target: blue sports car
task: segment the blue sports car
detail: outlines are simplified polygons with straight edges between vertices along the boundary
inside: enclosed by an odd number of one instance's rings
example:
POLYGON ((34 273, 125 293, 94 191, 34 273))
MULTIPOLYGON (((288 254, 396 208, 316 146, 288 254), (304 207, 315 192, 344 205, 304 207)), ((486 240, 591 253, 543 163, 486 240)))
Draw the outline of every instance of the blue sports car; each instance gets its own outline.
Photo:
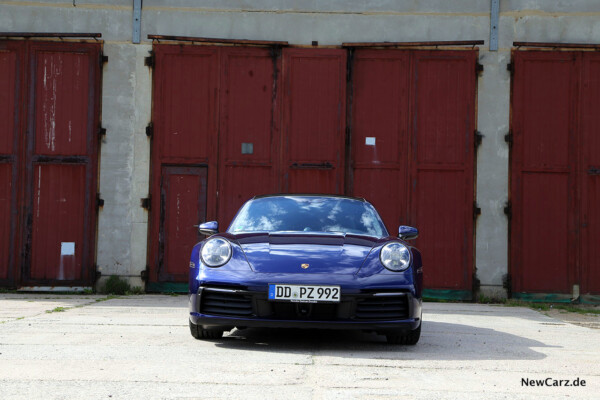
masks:
POLYGON ((219 234, 217 222, 206 222, 198 229, 209 237, 196 245, 191 252, 189 291, 189 324, 192 336, 198 339, 215 339, 233 328, 260 327, 358 329, 385 334, 389 343, 415 345, 420 338, 422 307, 422 265, 420 252, 405 242, 418 236, 417 229, 400 225, 398 237, 390 236, 374 207, 364 199, 329 195, 274 195, 254 197, 242 206, 226 232, 219 234))

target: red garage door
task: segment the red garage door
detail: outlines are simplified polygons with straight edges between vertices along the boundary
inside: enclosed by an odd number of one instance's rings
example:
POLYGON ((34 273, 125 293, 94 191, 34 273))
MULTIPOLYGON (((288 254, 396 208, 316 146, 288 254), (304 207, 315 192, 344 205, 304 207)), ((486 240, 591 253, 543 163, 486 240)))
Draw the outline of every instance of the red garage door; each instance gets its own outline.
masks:
POLYGON ((8 123, 1 128, 0 151, 3 155, 0 164, 0 177, 3 187, 0 191, 0 211, 4 216, 0 232, 3 265, 0 269, 0 277, 10 286, 91 286, 95 279, 95 254, 97 167, 100 85, 101 43, 28 42, 2 42, 0 53, 1 84, 0 109, 8 123), (24 204, 17 211, 14 204, 24 204), (12 255, 6 257, 7 248, 12 255))
POLYGON ((586 296, 600 293, 600 280, 597 248, 600 229, 600 215, 596 212, 599 199, 598 182, 600 159, 600 142, 597 134, 600 121, 597 110, 600 106, 600 81, 598 77, 600 70, 600 58, 595 53, 542 51, 515 51, 513 55, 514 69, 512 111, 512 130, 514 137, 511 159, 511 196, 513 207, 513 217, 511 223, 511 268, 513 296, 527 299, 570 300, 581 294, 586 296))
POLYGON ((19 264, 19 253, 17 245, 17 223, 18 219, 17 210, 17 177, 19 162, 19 149, 20 125, 22 121, 22 110, 19 105, 23 95, 24 47, 20 42, 5 42, 0 42, 0 122, 0 175, 0 287, 11 287, 15 285, 15 266, 19 264))
POLYGON ((470 298, 473 251, 473 136, 474 130, 477 50, 445 51, 356 50, 352 67, 352 94, 347 94, 347 50, 340 49, 166 45, 155 44, 154 100, 153 185, 152 208, 150 290, 165 290, 167 283, 186 281, 188 264, 184 257, 199 238, 191 226, 204 221, 217 219, 224 230, 242 203, 255 195, 275 192, 292 193, 350 193, 370 199, 378 208, 394 234, 400 223, 417 225, 423 233, 417 243, 428 256, 426 275, 427 287, 455 298, 470 298), (176 223, 164 219, 177 213, 183 201, 189 203, 184 209, 192 210, 203 201, 200 214, 194 213, 176 223), (352 155, 347 159, 346 104, 351 105, 352 155), (203 168, 203 175, 187 176, 191 183, 178 185, 169 182, 181 182, 185 168, 203 168), (206 192, 199 192, 202 178, 206 180, 206 192), (168 232, 187 232, 185 238, 168 232))
POLYGON ((345 126, 346 51, 337 49, 284 49, 284 74, 282 158, 283 193, 317 193, 342 194, 344 190, 345 126))
POLYGON ((466 299, 471 297, 473 253, 474 148, 477 50, 458 51, 374 50, 357 50, 354 55, 352 113, 352 152, 353 172, 352 193, 370 199, 381 213, 391 232, 396 232, 399 224, 410 224, 419 228, 422 234, 415 244, 427 255, 424 270, 427 295, 466 299))
POLYGON ((222 229, 226 229, 238 208, 248 199, 255 195, 280 192, 342 193, 344 189, 346 52, 342 50, 302 49, 281 49, 277 47, 254 47, 155 45, 155 54, 152 165, 152 193, 161 193, 151 199, 150 290, 182 289, 169 284, 187 282, 189 265, 187 259, 192 247, 200 238, 193 225, 209 220, 218 220, 222 229))

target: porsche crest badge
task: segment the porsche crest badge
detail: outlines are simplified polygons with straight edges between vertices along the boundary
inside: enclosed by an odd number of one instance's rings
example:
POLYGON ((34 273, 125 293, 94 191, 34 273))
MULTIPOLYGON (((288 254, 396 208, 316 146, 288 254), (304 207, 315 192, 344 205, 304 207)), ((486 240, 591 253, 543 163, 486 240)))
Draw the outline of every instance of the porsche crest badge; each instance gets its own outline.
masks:
POLYGON ((302 265, 301 263, 301 268, 303 269, 307 269, 309 268, 309 264, 305 263, 303 263, 302 265))

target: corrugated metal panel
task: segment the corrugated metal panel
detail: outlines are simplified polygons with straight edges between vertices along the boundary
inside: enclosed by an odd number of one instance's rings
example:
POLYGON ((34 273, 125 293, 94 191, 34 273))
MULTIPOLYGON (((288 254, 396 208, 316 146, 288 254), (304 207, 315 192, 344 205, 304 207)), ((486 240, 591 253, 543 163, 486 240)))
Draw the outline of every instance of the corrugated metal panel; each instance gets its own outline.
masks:
POLYGON ((292 193, 321 193, 342 194, 344 189, 345 127, 346 51, 337 49, 293 49, 285 48, 283 52, 284 77, 282 143, 283 184, 282 191, 292 193))
POLYGON ((416 51, 414 55, 412 116, 411 137, 411 154, 410 209, 410 223, 418 228, 422 233, 415 243, 426 256, 424 268, 424 284, 427 289, 472 290, 473 253, 474 147, 476 83, 475 66, 478 54, 477 50, 467 51, 416 51))
POLYGON ((582 199, 582 243, 584 247, 582 253, 582 260, 583 264, 581 292, 585 293, 600 294, 600 111, 600 55, 596 53, 584 53, 583 79, 581 103, 582 153, 583 158, 581 179, 583 188, 582 199))
POLYGON ((513 277, 513 292, 570 293, 575 279, 577 258, 575 224, 576 217, 575 154, 577 142, 574 121, 577 101, 576 94, 578 71, 577 53, 564 52, 514 52, 515 73, 513 82, 512 119, 514 142, 511 158, 511 194, 513 201, 513 218, 511 222, 511 269, 513 277))
POLYGON ((36 118, 36 139, 34 153, 40 155, 77 155, 86 154, 87 140, 86 130, 88 122, 89 96, 89 55, 84 53, 73 53, 62 51, 45 51, 40 49, 36 53, 36 77, 38 78, 35 90, 36 118))
POLYGON ((192 247, 201 239, 198 229, 194 226, 204 221, 206 216, 206 180, 207 176, 205 167, 163 167, 161 194, 161 221, 160 244, 161 248, 159 264, 161 269, 159 273, 161 281, 181 281, 187 279, 189 275, 189 255, 192 247))
POLYGON ((27 44, 29 57, 28 116, 27 131, 31 133, 26 139, 25 180, 25 207, 24 272, 21 282, 24 286, 55 284, 82 286, 92 286, 95 275, 94 259, 95 255, 97 167, 100 85, 100 44, 49 42, 32 42, 27 44))
POLYGON ((9 271, 12 267, 11 258, 12 236, 13 238, 11 226, 13 221, 12 214, 13 209, 12 194, 13 190, 12 177, 12 165, 8 163, 0 163, 0 281, 7 281, 9 276, 9 271))
POLYGON ((279 145, 278 90, 276 78, 279 74, 281 58, 268 49, 261 48, 224 47, 221 50, 221 68, 219 150, 219 221, 224 229, 228 226, 235 213, 244 202, 255 195, 279 192, 276 173, 279 145))
POLYGON ((216 119, 218 114, 218 53, 215 48, 207 47, 156 46, 155 95, 154 112, 156 123, 158 156, 161 162, 190 162, 205 161, 212 155, 214 135, 217 131, 216 119))
POLYGON ((395 50, 357 50, 354 55, 352 74, 352 154, 353 176, 351 193, 355 196, 364 197, 374 204, 391 232, 396 232, 399 225, 407 222, 408 183, 407 168, 409 157, 408 134, 409 115, 410 61, 410 52, 395 50))
POLYGON ((219 104, 219 48, 214 46, 155 45, 153 49, 156 59, 153 76, 153 113, 154 133, 152 144, 150 238, 149 254, 150 282, 185 282, 188 275, 180 268, 189 268, 189 260, 184 262, 182 257, 188 257, 197 236, 185 223, 192 225, 216 219, 217 191, 217 163, 219 104), (177 199, 179 199, 179 210, 192 219, 179 223, 165 219, 167 211, 172 215, 177 209, 177 199), (188 232, 187 240, 177 241, 171 237, 178 228, 188 232), (198 215, 192 213, 193 208, 198 207, 198 199, 203 199, 204 211, 198 210, 198 215), (189 192, 184 188, 187 183, 194 189, 189 192), (176 172, 186 170, 190 170, 182 175, 176 172), (174 192, 166 189, 172 186, 174 192))
POLYGON ((0 121, 3 121, 0 125, 0 286, 14 286, 14 267, 18 259, 18 251, 16 251, 16 242, 17 217, 16 213, 17 187, 16 183, 18 160, 18 144, 20 116, 19 99, 21 95, 22 85, 22 52, 23 46, 16 42, 0 42, 0 121))
POLYGON ((84 165, 49 164, 45 165, 37 164, 34 168, 34 180, 31 253, 31 263, 29 275, 30 280, 45 281, 63 280, 70 281, 80 281, 82 277, 85 238, 84 231, 84 225, 86 217, 85 202, 86 182, 84 165))

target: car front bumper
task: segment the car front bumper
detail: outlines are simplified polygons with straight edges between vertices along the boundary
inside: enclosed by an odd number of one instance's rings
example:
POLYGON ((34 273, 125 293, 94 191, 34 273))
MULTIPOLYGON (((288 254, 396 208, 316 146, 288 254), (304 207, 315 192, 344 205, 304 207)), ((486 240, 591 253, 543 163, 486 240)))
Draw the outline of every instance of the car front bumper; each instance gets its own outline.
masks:
POLYGON ((375 331, 384 333, 388 331, 405 331, 417 329, 421 322, 421 314, 422 300, 413 296, 413 291, 407 289, 377 289, 344 291, 342 286, 341 302, 337 303, 297 303, 267 300, 267 287, 261 290, 219 285, 204 285, 199 287, 198 292, 189 294, 190 321, 207 329, 219 329, 228 330, 234 327, 304 328, 341 329, 354 329, 375 331))

